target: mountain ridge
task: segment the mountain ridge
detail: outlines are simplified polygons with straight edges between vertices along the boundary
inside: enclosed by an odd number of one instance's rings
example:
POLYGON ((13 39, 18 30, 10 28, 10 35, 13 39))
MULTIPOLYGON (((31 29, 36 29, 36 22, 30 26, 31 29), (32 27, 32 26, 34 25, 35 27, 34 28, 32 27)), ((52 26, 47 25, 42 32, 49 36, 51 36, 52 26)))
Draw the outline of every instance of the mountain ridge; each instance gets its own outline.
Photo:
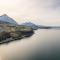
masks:
POLYGON ((35 24, 31 22, 26 22, 21 24, 22 25, 29 26, 30 27, 34 30, 41 29, 50 29, 51 27, 50 26, 38 25, 35 24))
POLYGON ((6 14, 4 14, 0 16, 0 22, 4 23, 5 22, 6 23, 17 24, 17 23, 14 19, 10 17, 6 14))
POLYGON ((23 25, 31 27, 33 30, 37 30, 38 28, 38 26, 31 22, 27 22, 20 24, 23 25))

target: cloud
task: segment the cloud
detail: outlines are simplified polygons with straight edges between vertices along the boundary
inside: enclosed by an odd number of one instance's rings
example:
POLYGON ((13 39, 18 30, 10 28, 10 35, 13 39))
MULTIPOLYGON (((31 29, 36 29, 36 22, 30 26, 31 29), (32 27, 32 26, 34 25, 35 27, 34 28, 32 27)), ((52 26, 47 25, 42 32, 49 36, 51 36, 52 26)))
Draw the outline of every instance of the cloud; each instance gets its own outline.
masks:
MULTIPOLYGON (((60 9, 59 8, 60 8, 60 0, 30 0, 30 4, 32 2, 33 3, 32 6, 33 6, 33 9, 35 11, 35 14, 33 15, 33 17, 36 16, 36 18, 42 19, 40 20, 41 23, 41 20, 42 20, 42 22, 47 24, 47 23, 49 24, 52 23, 53 24, 54 23, 54 24, 58 24, 60 22, 60 9), (35 8, 34 7, 35 7, 35 8), (36 15, 35 15, 36 14, 36 15)), ((37 22, 37 21, 36 21, 37 22)), ((39 22, 39 21, 38 22, 39 22)))
POLYGON ((54 0, 53 7, 54 8, 59 8, 60 10, 60 0, 54 0))
MULTIPOLYGON (((2 13, 5 13, 12 17, 15 18, 17 22, 19 23, 19 22, 23 22, 23 21, 31 21, 36 23, 43 23, 43 24, 47 24, 47 23, 50 24, 50 23, 55 23, 56 24, 57 23, 58 24, 60 22, 60 0, 14 0, 12 1, 12 0, 11 1, 9 0, 8 3, 6 4, 6 1, 4 5, 3 2, 1 2, 1 0, 0 1, 1 4, 0 4, 0 13, 2 12, 2 13), (16 1, 14 2, 14 1, 16 1), (11 2, 13 2, 11 3, 11 2), (9 1, 10 1, 10 2, 9 1)), ((7 0, 6 0, 7 1, 7 0)))

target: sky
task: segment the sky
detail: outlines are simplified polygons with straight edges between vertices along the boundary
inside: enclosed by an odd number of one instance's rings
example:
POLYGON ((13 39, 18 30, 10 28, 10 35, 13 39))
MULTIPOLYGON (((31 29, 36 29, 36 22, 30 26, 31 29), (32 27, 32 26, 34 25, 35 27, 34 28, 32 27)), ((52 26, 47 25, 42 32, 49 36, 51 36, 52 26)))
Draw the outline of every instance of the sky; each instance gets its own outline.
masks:
POLYGON ((0 0, 0 15, 6 14, 16 20, 18 23, 30 21, 38 24, 52 25, 60 25, 60 0, 0 0))

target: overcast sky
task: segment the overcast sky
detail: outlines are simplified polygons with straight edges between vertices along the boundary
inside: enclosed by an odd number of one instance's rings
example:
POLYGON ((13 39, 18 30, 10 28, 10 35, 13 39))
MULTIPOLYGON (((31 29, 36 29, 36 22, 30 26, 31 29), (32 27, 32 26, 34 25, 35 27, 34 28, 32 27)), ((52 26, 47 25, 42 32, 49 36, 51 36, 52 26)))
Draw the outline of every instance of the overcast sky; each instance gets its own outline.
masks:
POLYGON ((31 21, 35 23, 43 24, 47 24, 50 25, 48 24, 53 25, 59 25, 60 23, 60 0, 0 0, 0 15, 5 14, 6 14, 13 18, 19 23, 25 21, 31 21))

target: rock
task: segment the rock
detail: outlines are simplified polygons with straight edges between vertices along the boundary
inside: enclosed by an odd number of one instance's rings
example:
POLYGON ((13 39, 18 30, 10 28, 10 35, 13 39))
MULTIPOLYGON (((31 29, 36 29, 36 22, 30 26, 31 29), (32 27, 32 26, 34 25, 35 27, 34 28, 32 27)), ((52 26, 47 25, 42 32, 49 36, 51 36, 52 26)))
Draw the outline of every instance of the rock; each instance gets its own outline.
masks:
POLYGON ((2 30, 0 33, 0 44, 7 43, 12 41, 19 40, 23 38, 32 36, 34 32, 33 29, 31 27, 23 26, 23 25, 20 26, 20 25, 17 25, 17 26, 2 25, 0 26, 1 29, 0 30, 2 30), (2 30, 3 29, 3 30, 2 30))

